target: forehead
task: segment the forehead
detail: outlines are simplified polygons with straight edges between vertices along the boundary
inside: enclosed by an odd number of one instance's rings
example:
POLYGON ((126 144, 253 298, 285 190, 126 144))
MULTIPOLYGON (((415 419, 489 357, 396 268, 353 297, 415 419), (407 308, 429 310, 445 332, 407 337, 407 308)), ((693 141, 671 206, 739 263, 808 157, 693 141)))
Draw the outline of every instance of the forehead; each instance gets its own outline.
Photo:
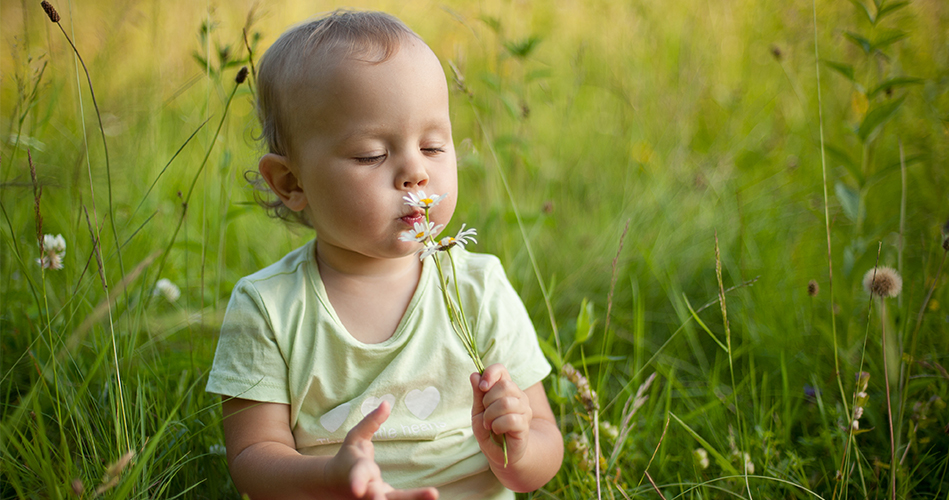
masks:
POLYGON ((287 110, 290 120, 288 124, 291 135, 301 131, 301 127, 322 126, 335 127, 339 118, 375 118, 396 107, 413 106, 431 111, 418 116, 448 120, 448 90, 445 75, 437 58, 428 46, 418 40, 405 40, 388 59, 379 63, 365 57, 359 52, 341 56, 326 55, 311 57, 301 69, 300 78, 288 91, 287 110))

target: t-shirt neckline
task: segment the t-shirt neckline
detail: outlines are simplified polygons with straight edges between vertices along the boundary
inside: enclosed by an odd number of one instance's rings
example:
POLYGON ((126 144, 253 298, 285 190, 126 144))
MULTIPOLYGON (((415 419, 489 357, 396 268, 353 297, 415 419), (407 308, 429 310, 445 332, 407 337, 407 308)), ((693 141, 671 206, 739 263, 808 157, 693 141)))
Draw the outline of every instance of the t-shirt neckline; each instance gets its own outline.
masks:
POLYGON ((392 335, 387 339, 378 343, 366 343, 359 340, 350 333, 337 314, 330 301, 320 274, 316 259, 315 248, 316 238, 307 243, 305 251, 307 267, 311 284, 321 305, 337 325, 339 330, 333 330, 341 339, 355 347, 371 350, 387 349, 401 343, 404 337, 409 337, 406 333, 408 321, 416 314, 421 298, 427 287, 433 267, 422 261, 422 269, 417 286, 408 305, 392 335))

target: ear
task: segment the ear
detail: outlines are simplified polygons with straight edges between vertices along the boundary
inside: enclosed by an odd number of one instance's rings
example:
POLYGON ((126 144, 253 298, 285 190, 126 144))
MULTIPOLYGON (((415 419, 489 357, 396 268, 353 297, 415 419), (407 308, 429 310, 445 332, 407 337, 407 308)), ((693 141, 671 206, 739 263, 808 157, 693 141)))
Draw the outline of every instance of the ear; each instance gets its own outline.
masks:
POLYGON ((258 167, 260 173, 272 190, 280 199, 286 207, 293 211, 298 212, 304 209, 307 204, 307 199, 296 175, 289 167, 289 158, 269 152, 260 159, 258 167))

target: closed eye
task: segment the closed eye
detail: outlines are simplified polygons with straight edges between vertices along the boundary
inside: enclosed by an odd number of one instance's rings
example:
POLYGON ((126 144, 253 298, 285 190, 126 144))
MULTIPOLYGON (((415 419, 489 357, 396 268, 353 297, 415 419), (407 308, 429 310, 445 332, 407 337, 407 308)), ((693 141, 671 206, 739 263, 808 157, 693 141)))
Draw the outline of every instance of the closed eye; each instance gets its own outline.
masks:
POLYGON ((436 154, 443 153, 446 151, 442 148, 437 147, 433 148, 422 148, 422 151, 428 154, 436 154))
POLYGON ((375 155, 377 156, 363 157, 358 157, 354 158, 355 162, 362 164, 369 165, 381 162, 385 157, 385 155, 375 155))

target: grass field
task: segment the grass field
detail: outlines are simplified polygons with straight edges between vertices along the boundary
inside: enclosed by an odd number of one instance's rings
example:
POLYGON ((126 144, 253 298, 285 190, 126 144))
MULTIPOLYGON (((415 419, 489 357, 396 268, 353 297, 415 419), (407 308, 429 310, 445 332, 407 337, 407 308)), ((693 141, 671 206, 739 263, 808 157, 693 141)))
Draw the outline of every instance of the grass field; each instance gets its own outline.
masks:
MULTIPOLYGON (((949 5, 940 0, 666 2, 566 1, 395 2, 379 0, 345 5, 391 11, 419 33, 440 57, 449 79, 461 195, 451 231, 464 222, 480 230, 476 251, 498 254, 534 320, 540 341, 558 374, 545 382, 570 451, 559 474, 544 489, 524 498, 949 498, 949 268, 949 5), (892 298, 871 297, 861 282, 876 264, 901 273, 902 291, 892 298)), ((259 158, 251 79, 236 85, 238 68, 251 65, 288 25, 345 4, 325 2, 66 1, 55 3, 61 23, 52 23, 37 0, 0 5, 0 208, 0 361, 0 498, 236 498, 224 459, 219 402, 204 391, 220 322, 233 283, 312 238, 312 234, 266 218, 243 178, 259 158), (37 264, 43 234, 63 236, 65 253, 47 239, 47 265, 61 257, 62 269, 37 264), (161 278, 176 284, 181 296, 158 293, 161 278)))

